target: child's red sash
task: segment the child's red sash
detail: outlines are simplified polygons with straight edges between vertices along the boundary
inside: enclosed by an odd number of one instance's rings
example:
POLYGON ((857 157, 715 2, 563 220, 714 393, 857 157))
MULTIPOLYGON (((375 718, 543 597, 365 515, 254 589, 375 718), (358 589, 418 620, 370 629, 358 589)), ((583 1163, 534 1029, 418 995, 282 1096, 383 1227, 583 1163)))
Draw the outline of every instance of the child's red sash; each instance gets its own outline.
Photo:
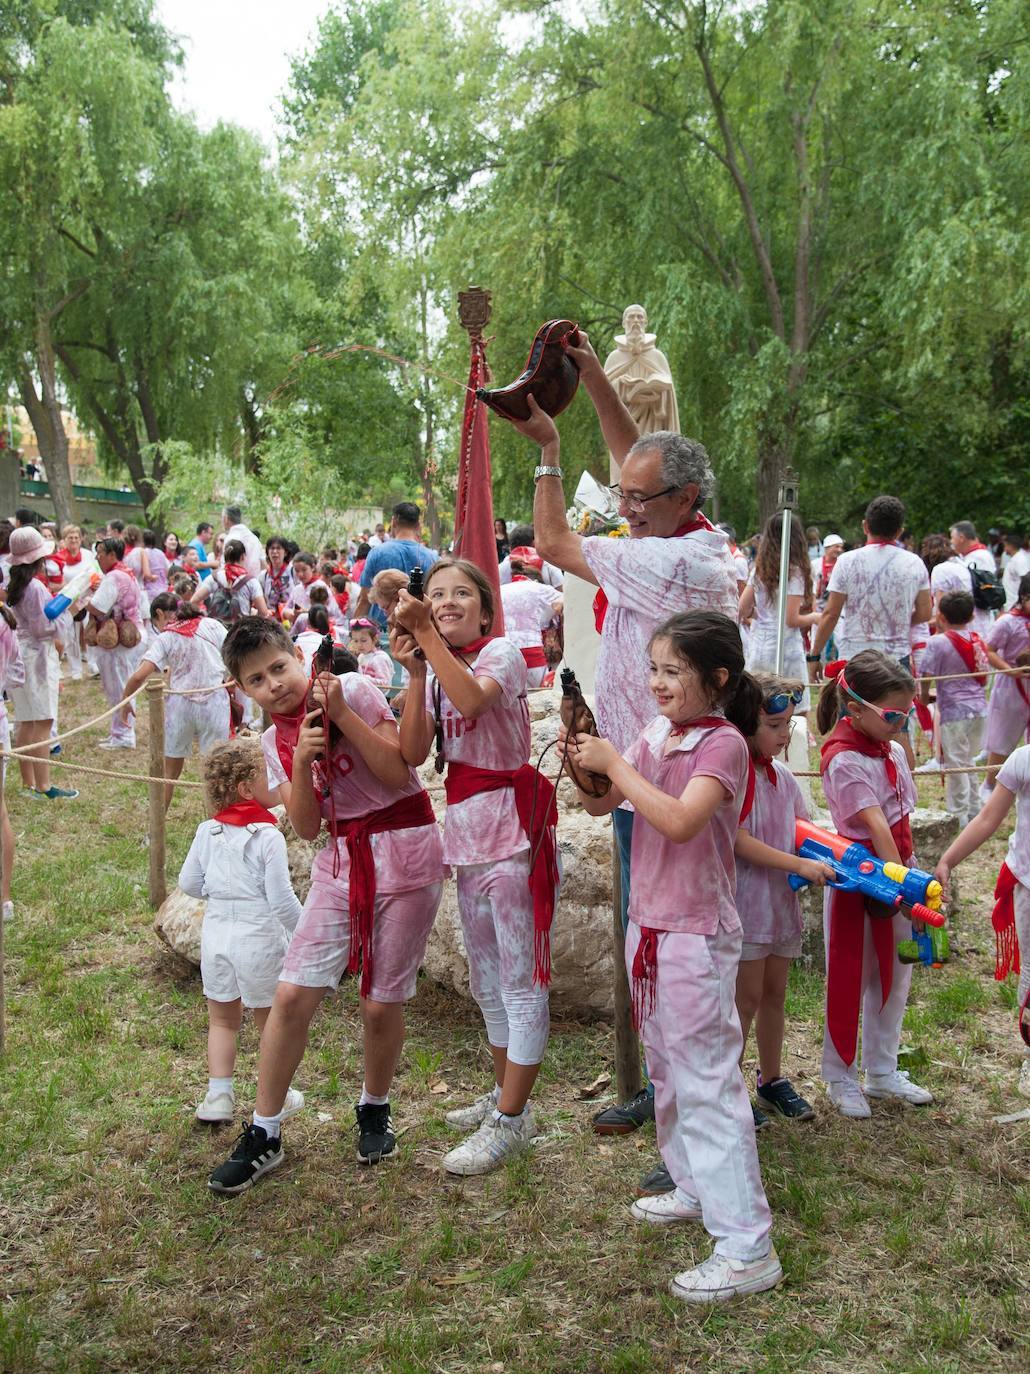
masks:
POLYGON ((422 790, 415 794, 399 798, 396 802, 362 817, 331 823, 330 829, 334 838, 345 838, 349 859, 348 892, 350 928, 350 949, 348 972, 355 973, 361 968, 360 996, 366 998, 371 990, 373 971, 372 938, 376 883, 375 865, 370 842, 371 834, 434 825, 435 817, 427 791, 422 790))
POLYGON ((546 987, 550 981, 550 956, 549 933, 554 914, 558 875, 555 830, 557 823, 556 791, 549 779, 528 763, 515 770, 492 770, 452 761, 448 765, 444 791, 448 805, 457 804, 478 794, 509 788, 514 790, 516 807, 520 824, 530 842, 531 864, 529 887, 533 898, 534 922, 535 982, 546 987))
POLYGON ((947 630, 945 635, 961 659, 967 671, 976 675, 975 680, 983 687, 986 683, 986 673, 979 670, 986 668, 986 657, 981 639, 975 632, 971 632, 968 640, 954 630, 947 630))
POLYGON ((272 812, 254 800, 233 802, 214 816, 214 820, 223 824, 241 827, 253 824, 277 825, 277 821, 272 812))

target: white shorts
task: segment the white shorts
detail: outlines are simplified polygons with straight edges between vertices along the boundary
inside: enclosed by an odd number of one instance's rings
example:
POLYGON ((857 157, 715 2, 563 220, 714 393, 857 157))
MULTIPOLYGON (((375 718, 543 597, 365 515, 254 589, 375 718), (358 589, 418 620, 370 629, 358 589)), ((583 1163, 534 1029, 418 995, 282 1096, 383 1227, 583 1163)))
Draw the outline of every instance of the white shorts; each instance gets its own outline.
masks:
POLYGON ((60 678, 59 659, 52 641, 32 642, 20 640, 25 669, 25 683, 21 686, 12 686, 8 692, 19 725, 23 722, 53 720, 60 678))
POLYGON ((202 755, 230 736, 230 714, 228 694, 223 688, 203 697, 169 696, 166 701, 164 756, 171 758, 189 758, 195 740, 202 755))
POLYGON ((263 1008, 271 1006, 289 943, 289 934, 281 924, 269 915, 252 920, 211 911, 210 902, 201 931, 201 967, 203 990, 206 997, 216 1002, 231 1002, 239 998, 247 1008, 263 1008))

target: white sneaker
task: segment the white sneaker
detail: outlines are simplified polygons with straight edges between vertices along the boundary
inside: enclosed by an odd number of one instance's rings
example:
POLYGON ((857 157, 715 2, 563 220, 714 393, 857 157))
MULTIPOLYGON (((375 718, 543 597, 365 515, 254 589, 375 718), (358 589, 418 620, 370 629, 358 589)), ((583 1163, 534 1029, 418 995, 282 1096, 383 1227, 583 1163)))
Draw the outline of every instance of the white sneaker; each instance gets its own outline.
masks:
POLYGON ((633 1202, 630 1209, 631 1214, 635 1220, 656 1225, 669 1225, 681 1222, 699 1220, 703 1217, 700 1201, 695 1198, 690 1198, 683 1202, 677 1195, 679 1190, 675 1189, 671 1192, 654 1196, 644 1196, 633 1202))
POLYGON ((973 765, 981 765, 986 763, 988 758, 988 751, 983 750, 976 755, 973 761, 973 765))
POLYGON ((770 1249, 768 1255, 753 1262, 739 1261, 714 1253, 696 1267, 675 1276, 670 1284, 670 1290, 674 1297, 693 1303, 710 1303, 776 1288, 783 1280, 783 1271, 774 1247, 770 1249))
POLYGON ((896 1098, 913 1105, 926 1105, 933 1102, 933 1096, 930 1091, 912 1082, 907 1071, 896 1070, 890 1073, 880 1075, 866 1074, 865 1091, 867 1096, 877 1098, 896 1098))
POLYGON ((1017 1090, 1019 1094, 1030 1099, 1030 1057, 1025 1057, 1022 1062, 1018 1079, 1017 1090))
POLYGON ((492 1091, 478 1098, 468 1106, 452 1110, 445 1113, 445 1120, 448 1125, 465 1130, 472 1131, 479 1127, 496 1106, 497 1100, 492 1091))
POLYGON ((235 1097, 233 1092, 218 1092, 209 1090, 201 1104, 197 1107, 195 1115, 198 1121, 217 1124, 230 1122, 234 1119, 235 1111, 235 1097))
POLYGON ((2 903, 2 920, 5 924, 14 918, 14 906, 13 901, 9 900, 2 903))
POLYGON ((865 1119, 871 1117, 871 1110, 860 1085, 855 1079, 848 1077, 826 1083, 827 1096, 842 1115, 855 1119, 865 1119))
POLYGON ((447 1172, 464 1176, 481 1175, 500 1167, 506 1160, 530 1148, 536 1129, 531 1110, 527 1107, 519 1119, 495 1119, 492 1113, 482 1123, 476 1132, 444 1156, 442 1165, 447 1172))
POLYGON ((302 1092, 291 1087, 287 1091, 280 1116, 280 1122, 290 1118, 299 1113, 305 1107, 305 1098, 302 1092))
POLYGON ((135 749, 135 744, 116 739, 109 738, 99 742, 98 748, 104 750, 135 749))
POLYGON ((941 771, 941 765, 939 760, 932 756, 912 771, 916 774, 933 774, 941 771))

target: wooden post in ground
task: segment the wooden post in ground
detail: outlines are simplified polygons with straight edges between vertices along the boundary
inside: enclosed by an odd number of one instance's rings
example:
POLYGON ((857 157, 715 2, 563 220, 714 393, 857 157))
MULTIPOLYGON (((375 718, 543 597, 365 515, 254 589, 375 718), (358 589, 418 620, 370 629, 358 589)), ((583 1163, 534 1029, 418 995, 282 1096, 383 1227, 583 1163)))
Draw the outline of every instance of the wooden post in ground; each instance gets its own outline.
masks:
POLYGON ((618 845, 613 826, 612 845, 614 981, 615 1069, 618 1102, 625 1102, 635 1096, 643 1086, 640 1068, 640 1054, 637 1034, 633 1029, 630 987, 625 965, 624 945, 625 941, 621 912, 621 870, 618 845))
POLYGON ((161 675, 155 674, 148 679, 145 690, 148 707, 149 733, 149 772, 152 779, 149 785, 149 894, 151 905, 155 910, 163 904, 167 895, 165 866, 166 860, 164 757, 165 744, 164 713, 165 680, 161 675))

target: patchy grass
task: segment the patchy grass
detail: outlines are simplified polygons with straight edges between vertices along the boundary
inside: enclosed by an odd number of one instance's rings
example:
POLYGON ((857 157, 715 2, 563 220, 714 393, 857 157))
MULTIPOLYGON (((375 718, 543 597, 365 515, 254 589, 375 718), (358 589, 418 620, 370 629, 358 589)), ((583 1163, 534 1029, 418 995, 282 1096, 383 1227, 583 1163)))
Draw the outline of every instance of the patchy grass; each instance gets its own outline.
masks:
MULTIPOLYGON (((1030 1364, 1026 1248, 1030 1225, 1026 1122, 998 1128, 990 1115, 1018 1109, 1012 989, 994 984, 989 898, 1002 842, 965 869, 954 962, 938 973, 917 968, 905 1036, 910 1062, 938 1099, 921 1112, 876 1102, 872 1122, 849 1123, 829 1112, 817 1084, 822 978, 799 967, 790 980, 789 1066, 797 1084, 818 1104, 814 1123, 764 1131, 759 1147, 787 1281, 781 1290, 723 1309, 690 1311, 667 1296, 667 1278, 708 1253, 704 1231, 641 1229, 626 1214, 636 1178, 655 1162, 654 1132, 602 1142, 588 1130, 595 1104, 577 1102, 574 1091, 611 1065, 609 1027, 556 1024, 536 1109, 546 1135, 532 1155, 479 1182, 445 1179, 438 1158, 451 1140, 442 1112, 483 1087, 490 1068, 474 1009, 422 980, 393 1100, 402 1135, 398 1163, 364 1170, 354 1161, 353 1104, 361 1079, 354 986, 318 1014, 300 1077, 310 1107, 287 1126, 287 1164, 253 1192, 232 1201, 211 1196, 204 1180, 233 1137, 196 1129, 191 1112, 204 1087, 204 1007, 198 977, 173 960, 153 936, 146 901, 146 794, 141 785, 83 778, 81 800, 56 810, 8 792, 19 843, 15 922, 7 928, 8 1051, 0 1091, 0 1371, 235 1371, 415 1371, 784 1371, 1017 1371, 1030 1364)), ((169 875, 184 854, 199 814, 197 794, 180 793, 170 813, 169 875)), ((257 1040, 248 1025, 237 1075, 244 1106, 251 1101, 257 1040)), ((65 717, 84 719, 98 707, 93 687, 66 690, 65 717)), ((106 756, 76 745, 69 753, 94 764, 106 756)), ((929 803, 937 784, 919 781, 929 803)))

